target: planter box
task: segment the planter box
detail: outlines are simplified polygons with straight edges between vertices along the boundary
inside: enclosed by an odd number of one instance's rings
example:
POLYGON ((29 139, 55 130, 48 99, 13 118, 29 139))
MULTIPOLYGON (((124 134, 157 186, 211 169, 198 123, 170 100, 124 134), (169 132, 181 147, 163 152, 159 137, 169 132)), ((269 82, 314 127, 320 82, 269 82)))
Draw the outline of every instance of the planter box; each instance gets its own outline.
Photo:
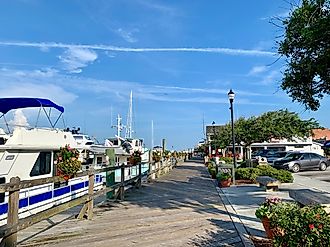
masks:
POLYGON ((224 180, 219 181, 219 185, 218 183, 219 187, 230 187, 231 183, 231 177, 230 179, 224 180))

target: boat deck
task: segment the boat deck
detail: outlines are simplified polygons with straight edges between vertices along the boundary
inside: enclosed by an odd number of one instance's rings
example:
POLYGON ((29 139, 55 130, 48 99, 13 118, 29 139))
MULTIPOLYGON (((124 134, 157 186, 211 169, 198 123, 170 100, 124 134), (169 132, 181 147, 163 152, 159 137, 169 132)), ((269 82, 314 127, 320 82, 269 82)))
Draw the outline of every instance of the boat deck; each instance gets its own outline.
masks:
POLYGON ((106 246, 214 246, 244 246, 238 233, 228 214, 204 165, 200 162, 195 162, 186 162, 172 170, 169 174, 165 175, 151 183, 143 183, 142 189, 135 189, 125 194, 125 200, 121 202, 112 202, 102 203, 95 207, 93 220, 77 220, 72 215, 78 212, 77 208, 55 216, 46 221, 40 222, 18 233, 19 246, 77 246, 81 247, 106 246))

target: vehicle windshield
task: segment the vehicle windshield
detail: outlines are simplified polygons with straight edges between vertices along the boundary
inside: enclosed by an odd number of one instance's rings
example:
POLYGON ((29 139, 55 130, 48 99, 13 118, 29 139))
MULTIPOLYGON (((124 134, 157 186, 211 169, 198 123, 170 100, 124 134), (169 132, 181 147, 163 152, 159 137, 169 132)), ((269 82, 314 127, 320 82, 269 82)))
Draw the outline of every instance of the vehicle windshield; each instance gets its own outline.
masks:
POLYGON ((300 153, 291 153, 287 155, 284 157, 284 160, 296 160, 300 158, 302 154, 300 153))

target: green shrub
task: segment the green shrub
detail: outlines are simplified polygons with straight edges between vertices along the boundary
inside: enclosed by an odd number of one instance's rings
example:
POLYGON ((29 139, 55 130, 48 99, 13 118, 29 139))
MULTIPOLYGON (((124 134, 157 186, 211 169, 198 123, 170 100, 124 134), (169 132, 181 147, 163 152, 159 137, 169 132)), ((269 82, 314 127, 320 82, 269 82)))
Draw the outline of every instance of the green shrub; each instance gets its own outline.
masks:
POLYGON ((293 181, 293 177, 291 173, 291 172, 284 170, 278 170, 278 173, 275 178, 282 182, 283 183, 292 183, 293 181))
POLYGON ((216 175, 216 170, 213 166, 213 168, 209 169, 209 172, 212 177, 215 177, 216 175))
POLYGON ((278 170, 268 165, 260 165, 255 168, 240 168, 236 169, 235 176, 236 174, 236 179, 251 180, 255 182, 257 177, 260 176, 267 176, 272 177, 279 180, 280 182, 285 183, 289 183, 293 182, 293 178, 292 174, 288 171, 284 170, 278 170))
POLYGON ((251 175, 252 171, 253 168, 238 168, 236 171, 235 176, 236 174, 236 179, 248 180, 251 179, 251 175))
POLYGON ((220 172, 216 175, 216 177, 218 181, 222 181, 226 180, 233 177, 232 176, 230 173, 226 173, 220 172))
POLYGON ((225 162, 226 164, 230 164, 233 163, 233 158, 229 157, 220 157, 219 160, 221 160, 225 162))

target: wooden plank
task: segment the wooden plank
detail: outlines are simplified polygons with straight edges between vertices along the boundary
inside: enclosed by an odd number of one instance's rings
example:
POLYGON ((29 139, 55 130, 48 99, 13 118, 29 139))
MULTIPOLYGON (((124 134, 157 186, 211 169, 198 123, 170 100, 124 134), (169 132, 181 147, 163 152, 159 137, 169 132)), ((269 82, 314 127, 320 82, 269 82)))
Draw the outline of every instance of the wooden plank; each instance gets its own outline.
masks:
POLYGON ((206 177, 207 171, 203 164, 193 163, 186 163, 182 166, 188 165, 186 169, 177 169, 165 176, 160 178, 157 183, 147 183, 143 185, 143 189, 126 192, 127 196, 124 201, 117 203, 102 204, 102 207, 95 208, 93 222, 80 221, 78 225, 75 219, 67 220, 45 231, 38 224, 34 228, 40 231, 39 235, 32 238, 27 237, 34 232, 23 232, 22 239, 27 239, 20 244, 25 247, 40 246, 52 246, 56 247, 69 246, 89 247, 94 246, 142 246, 146 247, 157 246, 216 246, 220 245, 237 246, 243 246, 237 231, 223 205, 211 180, 206 177), (66 234, 67 229, 70 229, 71 235, 66 234))

